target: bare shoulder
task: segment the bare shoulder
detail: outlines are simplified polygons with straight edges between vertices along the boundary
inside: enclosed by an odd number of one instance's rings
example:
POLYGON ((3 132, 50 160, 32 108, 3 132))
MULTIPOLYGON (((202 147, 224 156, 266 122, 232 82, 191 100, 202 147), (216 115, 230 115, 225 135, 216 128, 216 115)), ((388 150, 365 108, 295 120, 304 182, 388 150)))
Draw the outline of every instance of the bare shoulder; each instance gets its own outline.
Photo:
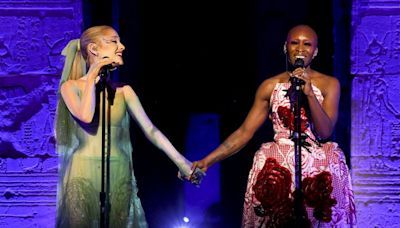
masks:
POLYGON ((125 85, 116 89, 119 90, 120 90, 125 93, 127 92, 130 93, 135 93, 133 89, 130 85, 125 85))
POLYGON ((279 83, 287 82, 289 78, 288 77, 286 73, 282 73, 280 74, 279 74, 264 80, 261 84, 260 87, 264 87, 262 88, 270 90, 272 91, 278 82, 279 83))
POLYGON ((79 80, 69 80, 67 81, 66 81, 62 84, 60 90, 61 88, 61 93, 72 92, 77 92, 81 90, 80 85, 79 80))
POLYGON ((260 85, 257 91, 257 95, 269 100, 270 97, 277 83, 279 83, 286 82, 288 79, 286 72, 279 74, 264 80, 260 85))
POLYGON ((119 88, 117 88, 117 92, 121 91, 123 94, 126 100, 133 99, 137 97, 136 93, 135 92, 131 86, 129 85, 125 85, 119 88))
POLYGON ((340 84, 339 80, 335 77, 317 72, 316 71, 317 75, 315 78, 315 85, 320 89, 323 94, 323 95, 328 93, 331 92, 336 92, 340 91, 340 84))

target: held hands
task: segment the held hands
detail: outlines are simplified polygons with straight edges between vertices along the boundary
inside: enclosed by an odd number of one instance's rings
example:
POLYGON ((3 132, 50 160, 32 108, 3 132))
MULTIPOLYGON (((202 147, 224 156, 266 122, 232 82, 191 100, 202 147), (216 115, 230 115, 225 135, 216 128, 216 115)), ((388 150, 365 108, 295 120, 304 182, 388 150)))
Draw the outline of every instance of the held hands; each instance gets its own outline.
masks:
POLYGON ((206 174, 207 168, 208 170, 208 165, 206 165, 207 163, 203 160, 193 162, 192 165, 192 173, 188 178, 189 181, 197 186, 199 186, 202 180, 202 179, 206 174))
POLYGON ((201 171, 205 172, 207 171, 209 167, 206 161, 204 160, 206 159, 204 159, 197 161, 193 162, 192 166, 192 170, 198 169, 196 168, 203 170, 201 171))
POLYGON ((191 176, 188 176, 184 175, 180 170, 178 173, 178 177, 179 179, 189 181, 197 187, 199 187, 204 176, 206 176, 205 172, 198 168, 194 168, 190 175, 191 176))

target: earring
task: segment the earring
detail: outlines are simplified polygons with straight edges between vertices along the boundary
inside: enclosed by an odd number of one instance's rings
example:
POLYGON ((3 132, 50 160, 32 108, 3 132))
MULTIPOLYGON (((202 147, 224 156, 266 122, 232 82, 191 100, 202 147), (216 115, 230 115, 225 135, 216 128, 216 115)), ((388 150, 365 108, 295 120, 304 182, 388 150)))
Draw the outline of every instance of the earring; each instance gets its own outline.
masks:
POLYGON ((318 48, 316 48, 313 54, 312 59, 313 59, 317 56, 318 52, 318 48))
POLYGON ((285 54, 287 54, 287 42, 285 41, 283 48, 284 55, 285 54))

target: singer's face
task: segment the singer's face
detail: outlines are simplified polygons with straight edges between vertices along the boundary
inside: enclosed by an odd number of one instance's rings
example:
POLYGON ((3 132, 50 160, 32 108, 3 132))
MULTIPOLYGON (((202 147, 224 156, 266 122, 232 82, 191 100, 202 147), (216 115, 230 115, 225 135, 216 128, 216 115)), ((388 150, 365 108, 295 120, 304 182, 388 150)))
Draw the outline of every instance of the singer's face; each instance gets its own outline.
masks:
POLYGON ((118 34, 115 30, 109 29, 100 37, 99 50, 99 58, 103 58, 106 57, 114 59, 115 64, 116 66, 120 65, 123 65, 123 61, 122 54, 125 48, 125 46, 121 43, 120 38, 118 34))
POLYGON ((287 47, 289 60, 293 64, 297 58, 302 58, 306 66, 310 64, 312 60, 314 52, 317 47, 317 37, 315 33, 312 29, 308 27, 303 26, 301 27, 297 27, 291 30, 288 35, 287 40, 287 47))

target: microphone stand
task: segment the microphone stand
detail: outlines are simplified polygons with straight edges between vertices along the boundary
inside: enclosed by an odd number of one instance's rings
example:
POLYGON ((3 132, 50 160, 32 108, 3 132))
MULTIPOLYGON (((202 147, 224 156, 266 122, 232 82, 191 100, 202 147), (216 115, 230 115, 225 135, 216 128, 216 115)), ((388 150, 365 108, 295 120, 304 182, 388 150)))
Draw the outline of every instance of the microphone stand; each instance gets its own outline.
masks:
POLYGON ((110 90, 111 86, 107 83, 110 79, 110 70, 108 67, 104 67, 100 72, 100 87, 102 94, 101 104, 102 110, 102 149, 101 153, 102 157, 101 172, 101 181, 100 204, 100 228, 109 228, 109 215, 111 207, 109 196, 110 188, 110 134, 111 126, 110 128, 111 106, 113 101, 113 97, 114 93, 110 90), (107 92, 108 101, 107 104, 107 137, 106 134, 106 122, 105 124, 106 116, 106 90, 107 92), (107 145, 104 144, 107 142, 107 145), (105 150, 107 147, 107 151, 105 150))
POLYGON ((296 97, 294 107, 294 125, 295 129, 293 137, 294 143, 295 173, 295 181, 294 204, 294 210, 295 220, 296 224, 302 227, 306 227, 302 225, 305 224, 306 219, 306 215, 304 209, 303 210, 304 204, 302 186, 302 174, 301 163, 302 165, 301 156, 301 149, 302 145, 301 138, 301 95, 302 90, 301 89, 301 84, 300 80, 294 80, 295 89, 296 93, 296 97))
MULTIPOLYGON (((291 80, 292 84, 295 88, 295 97, 293 110, 294 116, 294 126, 295 130, 293 135, 294 147, 295 169, 295 180, 294 203, 294 221, 297 227, 308 227, 308 222, 306 211, 304 207, 304 198, 302 188, 302 170, 301 163, 302 165, 301 156, 302 139, 301 128, 301 117, 302 91, 301 86, 305 84, 305 82, 299 78, 293 77, 291 80)), ((304 67, 304 63, 303 59, 296 59, 294 66, 296 68, 300 67, 304 67)))

